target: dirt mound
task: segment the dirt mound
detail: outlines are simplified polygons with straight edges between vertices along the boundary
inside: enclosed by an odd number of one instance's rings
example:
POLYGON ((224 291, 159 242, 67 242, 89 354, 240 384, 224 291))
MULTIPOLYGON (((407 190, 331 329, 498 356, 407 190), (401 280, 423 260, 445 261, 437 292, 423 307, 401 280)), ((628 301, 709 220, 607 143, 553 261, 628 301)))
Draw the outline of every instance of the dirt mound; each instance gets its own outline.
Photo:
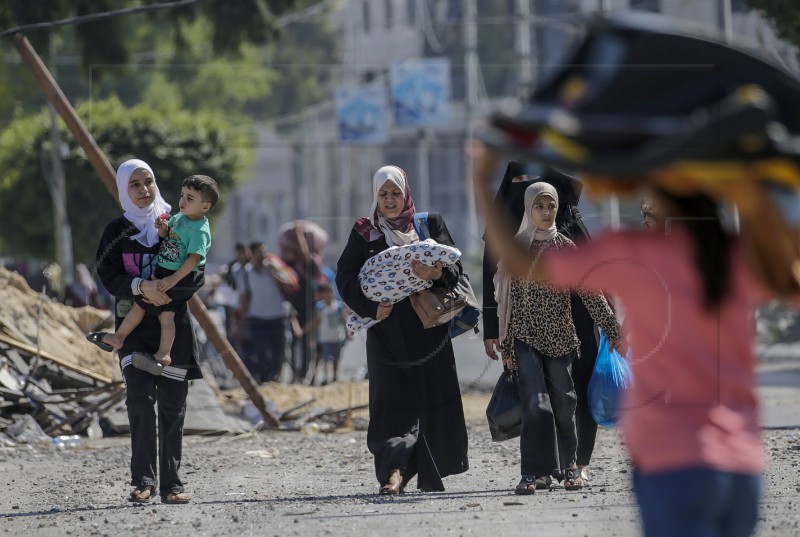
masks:
POLYGON ((85 333, 110 316, 110 313, 90 307, 74 308, 66 306, 50 298, 31 290, 24 278, 19 274, 0 267, 0 334, 13 341, 36 348, 38 342, 40 350, 66 362, 92 371, 111 379, 121 379, 118 364, 115 354, 105 352, 85 340, 85 333))
MULTIPOLYGON (((321 411, 327 409, 336 410, 368 404, 368 380, 353 382, 338 382, 323 386, 305 386, 307 385, 269 383, 259 387, 260 392, 266 401, 273 401, 278 410, 284 412, 294 406, 315 399, 303 411, 321 411)), ((463 393, 462 398, 466 421, 473 423, 485 423, 485 410, 490 394, 484 393, 463 393)), ((221 391, 222 398, 221 403, 226 412, 233 413, 239 412, 242 405, 250 400, 242 388, 235 388, 221 391)), ((360 415, 367 416, 368 412, 365 408, 360 415)))

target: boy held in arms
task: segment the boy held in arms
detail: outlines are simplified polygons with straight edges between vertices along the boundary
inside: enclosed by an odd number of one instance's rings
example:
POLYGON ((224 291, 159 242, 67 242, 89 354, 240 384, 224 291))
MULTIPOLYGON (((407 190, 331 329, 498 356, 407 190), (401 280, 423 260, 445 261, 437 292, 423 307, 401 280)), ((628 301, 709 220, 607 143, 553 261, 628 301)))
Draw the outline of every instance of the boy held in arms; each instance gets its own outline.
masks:
MULTIPOLYGON (((158 291, 167 292, 174 288, 178 291, 185 289, 192 281, 191 273, 204 267, 206 256, 211 244, 210 226, 205 214, 217 203, 219 196, 218 184, 210 177, 203 175, 192 175, 183 180, 179 205, 180 212, 170 218, 165 213, 154 223, 163 240, 157 258, 157 267, 154 275, 159 282, 158 291)), ((172 301, 164 306, 155 306, 145 302, 139 295, 115 334, 103 334, 101 341, 116 349, 122 348, 125 339, 142 320, 146 313, 158 315, 161 327, 159 347, 154 357, 141 353, 134 353, 132 365, 155 374, 160 374, 162 367, 171 364, 170 352, 175 336, 174 316, 179 305, 191 298, 182 293, 179 299, 168 293, 172 301)))

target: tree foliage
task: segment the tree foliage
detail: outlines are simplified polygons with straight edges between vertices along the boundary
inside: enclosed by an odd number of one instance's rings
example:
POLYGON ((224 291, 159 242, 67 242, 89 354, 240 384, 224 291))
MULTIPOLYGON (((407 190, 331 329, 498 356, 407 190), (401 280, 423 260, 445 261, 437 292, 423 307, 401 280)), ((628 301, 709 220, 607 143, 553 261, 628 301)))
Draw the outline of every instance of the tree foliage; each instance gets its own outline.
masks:
MULTIPOLYGON (((241 121, 261 120, 293 112, 327 98, 326 84, 339 60, 337 54, 339 37, 330 32, 323 14, 296 21, 277 32, 276 17, 291 7, 302 9, 320 0, 283 0, 254 2, 250 0, 217 0, 167 11, 128 15, 104 21, 116 35, 110 36, 87 32, 97 24, 67 26, 27 33, 37 51, 54 74, 69 99, 74 103, 87 99, 104 99, 116 96, 129 107, 144 103, 160 108, 221 111, 227 115, 239 115, 241 121), (123 48, 113 55, 103 55, 120 44, 123 48), (46 35, 53 45, 51 50, 41 38, 46 35), (90 54, 82 45, 91 41, 90 54), (248 25, 241 25, 241 18, 246 16, 248 25), (76 57, 82 66, 71 64, 76 57)), ((43 96, 25 67, 18 62, 16 52, 10 42, 0 42, 0 128, 13 118, 37 111, 44 102, 43 96)), ((57 0, 45 3, 23 1, 0 2, 0 29, 24 23, 56 19, 76 14, 72 0, 57 0), (22 15, 12 16, 18 10, 22 15)), ((101 7, 116 8, 143 3, 105 0, 101 7)), ((80 0, 76 6, 89 5, 80 0)))
POLYGON ((800 4, 795 0, 745 0, 745 4, 749 7, 757 10, 767 19, 773 24, 779 37, 791 43, 796 46, 800 46, 800 4))
MULTIPOLYGON (((277 17, 294 8, 296 0, 216 0, 176 8, 166 11, 154 11, 142 14, 124 15, 78 24, 73 27, 81 48, 82 63, 87 67, 95 63, 125 63, 132 48, 138 44, 130 39, 130 25, 146 23, 160 17, 170 19, 174 41, 181 42, 183 38, 183 22, 203 19, 212 26, 211 44, 216 53, 237 55, 242 43, 264 44, 278 36, 277 17)), ((54 21, 72 17, 112 11, 148 4, 165 3, 161 0, 50 0, 45 2, 26 0, 7 0, 0 4, 0 30, 28 24, 54 21)), ((37 49, 45 49, 51 34, 46 31, 35 31, 29 38, 37 49)))
MULTIPOLYGON (((142 158, 154 168, 160 190, 166 200, 176 207, 182 178, 199 172, 217 179, 223 194, 222 200, 250 163, 252 142, 249 133, 239 131, 217 115, 182 112, 165 113, 146 106, 126 108, 116 99, 80 105, 78 112, 91 131, 101 149, 115 167, 128 158, 142 158)), ((46 110, 35 116, 14 121, 0 135, 0 166, 5 171, 0 178, 0 229, 4 230, 2 237, 3 255, 49 259, 54 258, 53 211, 46 179, 49 173, 49 120, 46 110)), ((68 143, 69 151, 64 161, 68 214, 72 229, 75 262, 93 263, 96 245, 105 224, 122 213, 102 184, 81 149, 62 125, 62 140, 68 143)), ((222 208, 221 202, 210 214, 212 221, 222 208)))

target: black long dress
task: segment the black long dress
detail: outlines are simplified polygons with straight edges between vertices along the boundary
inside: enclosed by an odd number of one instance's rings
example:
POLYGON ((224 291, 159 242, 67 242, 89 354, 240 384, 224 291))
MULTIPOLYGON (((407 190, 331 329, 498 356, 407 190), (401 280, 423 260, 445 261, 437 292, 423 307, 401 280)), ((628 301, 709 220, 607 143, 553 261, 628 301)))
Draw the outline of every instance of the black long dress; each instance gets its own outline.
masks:
MULTIPOLYGON (((543 167, 539 176, 534 179, 518 183, 512 183, 513 177, 530 173, 526 164, 510 160, 495 199, 495 203, 507 214, 514 230, 518 227, 524 216, 524 193, 526 188, 535 182, 544 181, 554 185, 559 195, 559 206, 555 221, 559 231, 574 241, 580 247, 581 240, 588 240, 588 234, 577 224, 572 208, 577 206, 581 190, 579 181, 550 167, 543 167)), ((594 322, 580 298, 573 293, 571 298, 573 321, 578 337, 581 342, 580 358, 572 364, 572 374, 577 396, 576 425, 578 440, 577 465, 589 465, 593 451, 598 427, 589 410, 588 386, 596 360, 598 349, 597 335, 594 322)), ((483 259, 483 340, 499 338, 499 324, 493 279, 498 267, 486 248, 483 259)))
MULTIPOLYGON (((406 482, 416 474, 418 488, 425 491, 444 490, 442 478, 468 470, 468 440, 453 350, 447 325, 424 329, 409 300, 405 299, 395 304, 389 317, 368 329, 366 345, 369 375, 369 400, 370 420, 367 437, 368 448, 374 456, 377 481, 386 484, 391 470, 400 469, 406 482)), ((388 248, 385 237, 369 242, 353 230, 338 262, 336 284, 345 303, 362 317, 376 318, 378 303, 363 296, 358 280, 359 270, 369 258, 388 248)), ((440 243, 453 246, 453 241, 440 214, 429 212, 428 221, 431 238, 440 243)), ((454 289, 462 270, 461 263, 444 268, 442 277, 433 284, 454 289)))

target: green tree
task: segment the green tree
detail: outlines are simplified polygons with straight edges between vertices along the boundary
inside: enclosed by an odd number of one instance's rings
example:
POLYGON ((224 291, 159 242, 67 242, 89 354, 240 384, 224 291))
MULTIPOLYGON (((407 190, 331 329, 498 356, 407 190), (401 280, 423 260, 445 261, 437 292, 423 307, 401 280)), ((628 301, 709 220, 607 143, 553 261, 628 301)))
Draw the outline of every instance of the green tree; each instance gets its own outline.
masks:
MULTIPOLYGON (((181 179, 191 174, 202 173, 215 177, 223 193, 232 188, 250 164, 252 141, 251 133, 234 127, 219 115, 178 112, 165 113, 145 106, 126 108, 116 98, 100 102, 86 103, 78 107, 78 113, 91 130, 98 144, 114 167, 129 158, 141 158, 153 166, 162 196, 176 208, 181 179)), ((35 116, 15 120, 0 135, 0 166, 5 171, 0 178, 0 242, 4 255, 52 259, 54 255, 52 204, 46 181, 49 162, 49 121, 46 110, 35 116)), ((99 180, 81 148, 77 146, 62 125, 62 137, 69 142, 69 155, 64 159, 68 214, 72 229, 75 262, 93 263, 96 245, 105 224, 120 213, 119 207, 99 180)), ((219 203, 210 216, 212 220, 222 209, 219 203)))
MULTIPOLYGON (((80 46, 83 63, 86 67, 96 63, 125 64, 131 51, 138 44, 130 39, 130 26, 163 17, 171 23, 172 37, 178 45, 184 41, 184 22, 202 19, 212 26, 211 45, 217 54, 238 54, 242 43, 264 44, 278 36, 277 17, 295 8, 295 0, 219 0, 175 8, 168 11, 156 11, 140 14, 127 14, 72 26, 80 46)), ((54 21, 67 18, 118 10, 143 5, 140 0, 50 0, 43 2, 24 0, 8 0, 0 4, 0 30, 27 24, 54 21)), ((47 31, 34 31, 29 37, 37 49, 45 50, 51 34, 47 31)), ((145 0, 145 4, 164 3, 160 0, 145 0)))
POLYGON ((779 37, 797 46, 800 46, 800 4, 795 0, 744 0, 746 5, 751 8, 758 10, 763 16, 773 24, 779 37))

